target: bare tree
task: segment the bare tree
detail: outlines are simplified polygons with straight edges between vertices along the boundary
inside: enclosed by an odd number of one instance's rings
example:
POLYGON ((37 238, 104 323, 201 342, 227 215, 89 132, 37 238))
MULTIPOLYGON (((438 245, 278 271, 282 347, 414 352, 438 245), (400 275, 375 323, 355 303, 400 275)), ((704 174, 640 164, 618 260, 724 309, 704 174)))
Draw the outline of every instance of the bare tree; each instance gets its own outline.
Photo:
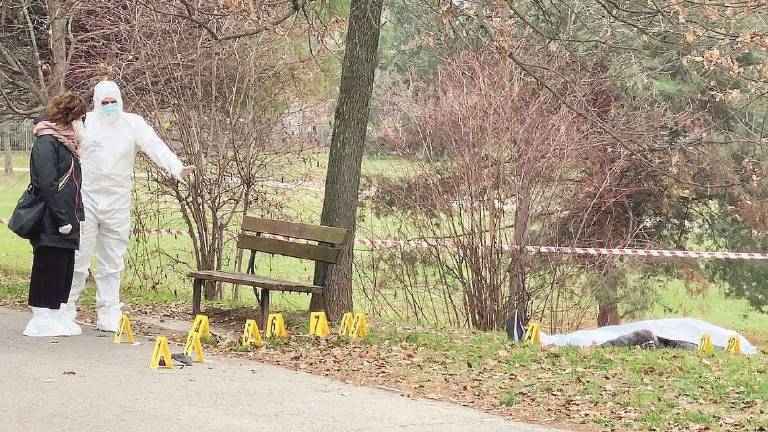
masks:
MULTIPOLYGON (((206 31, 188 20, 146 8, 137 8, 132 16, 132 25, 121 35, 123 52, 113 58, 113 67, 122 73, 115 78, 125 83, 126 100, 139 112, 147 114, 162 136, 187 163, 197 168, 187 185, 177 183, 147 164, 150 176, 162 185, 159 202, 177 203, 181 206, 148 203, 155 212, 176 208, 181 210, 181 221, 192 234, 196 269, 221 269, 226 262, 226 230, 237 228, 242 214, 250 212, 268 215, 280 207, 265 191, 264 182, 291 163, 290 155, 298 154, 307 143, 301 136, 289 136, 281 128, 281 119, 290 113, 274 101, 290 106, 302 84, 291 77, 303 65, 281 55, 281 38, 264 33, 253 40, 237 39, 211 42, 206 31)), ((207 299, 222 298, 221 286, 210 285, 204 290, 207 299)), ((158 214, 148 216, 157 223, 158 214)), ((158 195, 148 195, 157 200, 158 195)))
MULTIPOLYGON (((623 175, 631 157, 609 137, 584 121, 560 99, 526 77, 526 72, 492 50, 465 53, 443 63, 436 74, 433 91, 416 84, 407 90, 387 89, 392 106, 384 111, 398 121, 385 123, 382 139, 398 147, 400 155, 414 159, 419 168, 414 176, 403 179, 379 179, 373 206, 382 214, 403 217, 403 229, 398 235, 445 240, 445 244, 428 248, 429 254, 401 254, 402 266, 387 263, 392 274, 408 274, 400 280, 411 287, 416 279, 422 288, 430 283, 444 287, 441 301, 447 305, 460 304, 469 325, 481 329, 501 328, 512 311, 524 320, 542 312, 544 306, 564 309, 565 316, 553 316, 550 322, 566 322, 573 317, 558 296, 577 280, 578 269, 593 273, 607 264, 593 260, 549 260, 528 254, 526 245, 588 245, 598 241, 612 242, 620 232, 622 242, 635 242, 639 233, 626 234, 622 229, 609 230, 602 224, 619 221, 606 218, 632 190, 623 175), (420 260, 433 270, 413 278, 412 265, 420 260)), ((595 76, 577 79, 565 60, 550 56, 546 61, 554 74, 572 77, 557 88, 571 105, 590 111, 601 109, 601 99, 593 96, 606 90, 595 76)), ((629 131, 645 130, 650 137, 659 120, 652 116, 635 114, 635 120, 624 124, 629 131)), ((530 56, 529 47, 521 46, 515 49, 530 56)), ((616 106, 605 108, 622 118, 616 106)))
MULTIPOLYGON (((353 0, 351 4, 338 104, 337 105, 321 223, 348 228, 354 230, 357 211, 358 193, 362 155, 365 142, 374 76, 377 64, 376 56, 378 47, 381 15, 383 4, 382 0, 353 0)), ((206 33, 207 37, 217 42, 232 41, 259 36, 300 14, 307 18, 310 25, 313 20, 312 2, 292 0, 287 8, 288 2, 277 2, 268 6, 265 11, 260 5, 226 1, 215 4, 184 1, 160 2, 148 0, 140 3, 145 7, 159 14, 186 21, 206 33)), ((311 308, 315 310, 325 307, 332 318, 352 308, 351 282, 352 264, 352 245, 349 244, 340 263, 332 267, 319 264, 315 272, 315 283, 323 283, 328 287, 325 298, 313 296, 311 308)))
POLYGON ((0 116, 23 118, 40 112, 48 98, 62 92, 65 88, 71 59, 76 50, 78 38, 87 32, 87 27, 81 27, 77 31, 73 30, 73 22, 78 19, 85 10, 96 14, 100 8, 98 5, 83 6, 82 2, 71 0, 21 0, 3 6, 0 51, 0 116))

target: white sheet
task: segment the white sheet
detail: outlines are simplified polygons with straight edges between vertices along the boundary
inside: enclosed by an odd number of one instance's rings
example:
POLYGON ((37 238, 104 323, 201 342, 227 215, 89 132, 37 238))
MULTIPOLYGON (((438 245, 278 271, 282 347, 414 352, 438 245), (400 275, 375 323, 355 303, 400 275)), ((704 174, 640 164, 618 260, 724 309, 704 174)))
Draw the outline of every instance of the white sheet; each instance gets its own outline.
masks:
POLYGON ((541 337, 542 345, 571 346, 587 347, 601 344, 617 337, 639 330, 645 329, 649 330, 659 337, 699 344, 702 334, 706 332, 711 336, 713 345, 724 349, 727 345, 728 339, 733 335, 737 335, 741 341, 741 349, 744 354, 754 354, 758 351, 748 340, 733 330, 726 329, 701 320, 690 318, 667 318, 661 319, 641 321, 625 324, 578 331, 569 334, 547 335, 542 333, 541 337))

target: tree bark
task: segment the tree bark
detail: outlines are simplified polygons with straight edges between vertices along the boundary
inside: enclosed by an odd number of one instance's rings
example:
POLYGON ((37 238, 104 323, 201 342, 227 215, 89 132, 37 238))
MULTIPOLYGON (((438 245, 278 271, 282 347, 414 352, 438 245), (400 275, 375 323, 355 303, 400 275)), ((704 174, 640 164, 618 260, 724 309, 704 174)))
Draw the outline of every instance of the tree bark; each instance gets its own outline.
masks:
POLYGON ((65 88, 65 76, 68 68, 66 39, 67 37, 67 27, 68 21, 65 12, 62 7, 61 0, 47 0, 48 8, 51 22, 50 27, 50 47, 53 60, 52 65, 52 73, 49 79, 49 88, 52 93, 49 97, 55 96, 64 92, 65 88))
POLYGON ((7 125, 8 124, 0 123, 0 141, 2 141, 5 157, 4 170, 5 174, 9 176, 13 174, 13 166, 11 146, 11 142, 10 131, 7 125))
MULTIPOLYGON (((510 274, 511 288, 507 302, 506 310, 508 314, 506 322, 507 328, 515 325, 514 319, 519 320, 525 327, 530 319, 530 304, 531 298, 527 284, 528 256, 526 248, 528 241, 528 234, 529 228, 531 199, 527 176, 523 176, 520 182, 514 219, 514 244, 519 248, 512 256, 508 270, 510 274)), ((495 324, 497 328, 505 324, 500 321, 495 324)))
MULTIPOLYGON (((358 203, 361 166, 370 109, 371 98, 376 68, 383 0, 351 0, 346 45, 342 69, 338 102, 336 109, 325 187, 324 200, 320 224, 355 230, 358 203)), ((345 247, 338 263, 332 267, 318 262, 315 267, 315 284, 325 285, 325 296, 313 295, 310 307, 313 311, 325 309, 330 319, 334 320, 343 313, 353 311, 352 284, 353 241, 345 247)))
POLYGON ((599 310, 597 320, 598 327, 601 327, 620 324, 620 319, 618 311, 618 306, 616 302, 608 302, 599 304, 599 310))
POLYGON ((597 293, 598 310, 597 323, 598 327, 620 324, 620 318, 618 308, 618 299, 619 295, 618 290, 619 281, 617 271, 613 263, 608 263, 604 271, 606 282, 605 287, 597 293))

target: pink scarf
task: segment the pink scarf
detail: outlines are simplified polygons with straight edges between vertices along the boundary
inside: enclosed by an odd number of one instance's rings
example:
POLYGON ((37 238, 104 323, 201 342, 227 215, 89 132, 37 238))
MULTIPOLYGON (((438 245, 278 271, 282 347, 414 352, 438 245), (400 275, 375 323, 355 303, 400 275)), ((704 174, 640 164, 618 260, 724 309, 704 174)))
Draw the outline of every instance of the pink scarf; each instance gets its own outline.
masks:
POLYGON ((58 124, 46 121, 40 121, 34 128, 34 133, 36 136, 51 135, 58 139, 78 160, 81 156, 81 150, 80 146, 82 141, 82 137, 80 133, 75 130, 71 125, 66 128, 59 126, 58 124))

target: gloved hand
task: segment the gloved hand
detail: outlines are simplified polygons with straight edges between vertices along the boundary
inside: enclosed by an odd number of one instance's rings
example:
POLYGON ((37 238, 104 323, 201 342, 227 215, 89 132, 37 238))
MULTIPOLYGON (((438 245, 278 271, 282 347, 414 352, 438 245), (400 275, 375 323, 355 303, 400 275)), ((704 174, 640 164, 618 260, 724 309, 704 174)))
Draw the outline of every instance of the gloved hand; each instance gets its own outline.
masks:
POLYGON ((194 171, 195 170, 195 166, 184 166, 180 172, 178 177, 176 177, 176 180, 181 184, 187 185, 187 180, 188 180, 190 176, 194 171))
POLYGON ((196 168, 193 164, 189 166, 184 166, 182 169, 180 174, 181 180, 186 180, 195 169, 196 168))
POLYGON ((58 229, 59 233, 65 235, 69 234, 72 230, 72 225, 70 224, 66 224, 68 225, 63 226, 58 229))

